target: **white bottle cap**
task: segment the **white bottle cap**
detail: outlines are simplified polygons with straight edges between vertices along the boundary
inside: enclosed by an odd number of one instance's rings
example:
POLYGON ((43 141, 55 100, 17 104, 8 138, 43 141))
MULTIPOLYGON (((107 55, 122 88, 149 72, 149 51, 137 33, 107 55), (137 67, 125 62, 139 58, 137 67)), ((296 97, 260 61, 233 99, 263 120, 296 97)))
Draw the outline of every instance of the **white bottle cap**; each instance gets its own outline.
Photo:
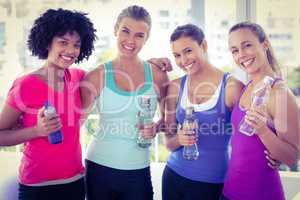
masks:
POLYGON ((186 115, 192 115, 194 111, 194 108, 192 107, 187 107, 186 110, 186 115))
POLYGON ((274 81, 274 78, 273 78, 269 76, 265 76, 263 80, 264 84, 268 85, 272 85, 274 81))

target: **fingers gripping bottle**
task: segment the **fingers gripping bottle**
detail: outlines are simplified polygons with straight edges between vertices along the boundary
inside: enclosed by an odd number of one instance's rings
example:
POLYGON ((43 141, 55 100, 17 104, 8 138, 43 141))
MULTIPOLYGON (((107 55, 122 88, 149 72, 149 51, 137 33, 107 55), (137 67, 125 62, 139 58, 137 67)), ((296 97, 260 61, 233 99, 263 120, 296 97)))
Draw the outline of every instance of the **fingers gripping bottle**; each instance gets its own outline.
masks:
MULTIPOLYGON (((154 115, 156 109, 154 105, 151 104, 154 104, 155 99, 153 99, 153 97, 145 95, 141 95, 143 96, 139 96, 138 101, 140 107, 140 111, 138 113, 138 120, 140 125, 142 126, 147 125, 153 123, 153 119, 154 115)), ((152 139, 145 139, 140 133, 137 140, 137 142, 138 146, 142 148, 146 148, 152 145, 152 139)))
MULTIPOLYGON (((48 141, 52 144, 57 144, 62 143, 63 139, 63 136, 61 130, 58 130, 48 135, 48 141)), ((52 106, 51 105, 49 101, 48 100, 45 104, 45 109, 44 114, 46 118, 50 118, 55 115, 56 115, 56 109, 52 106)))
MULTIPOLYGON (((193 117, 194 109, 193 107, 187 107, 186 109, 186 113, 184 122, 183 123, 183 127, 188 128, 187 135, 196 135, 197 131, 195 127, 195 123, 197 123, 197 120, 193 117)), ((183 149, 183 157, 188 160, 194 160, 198 159, 199 153, 197 145, 197 143, 194 144, 190 146, 184 146, 183 149)))
MULTIPOLYGON (((265 76, 262 82, 258 84, 258 86, 254 90, 252 94, 251 110, 256 108, 261 107, 265 109, 269 98, 271 88, 274 81, 273 77, 265 76)), ((244 134, 248 136, 252 136, 255 132, 256 130, 246 123, 243 118, 240 124, 240 126, 239 131, 244 134)))

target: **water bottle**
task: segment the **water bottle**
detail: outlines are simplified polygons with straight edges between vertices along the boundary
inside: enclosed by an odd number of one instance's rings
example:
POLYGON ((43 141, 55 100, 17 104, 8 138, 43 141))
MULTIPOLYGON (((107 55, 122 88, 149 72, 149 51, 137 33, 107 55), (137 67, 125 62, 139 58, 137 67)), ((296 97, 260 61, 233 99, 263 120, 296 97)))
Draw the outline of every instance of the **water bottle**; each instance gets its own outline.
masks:
MULTIPOLYGON (((153 97, 145 95, 143 95, 138 97, 138 102, 140 109, 137 116, 139 125, 143 126, 146 125, 153 123, 153 119, 156 107, 152 105, 155 103, 156 99, 153 98, 153 97)), ((146 148, 152 145, 152 139, 145 139, 140 133, 137 140, 137 142, 138 146, 142 148, 146 148)))
MULTIPOLYGON (((259 107, 266 108, 267 102, 269 98, 269 95, 271 87, 274 81, 273 77, 265 76, 262 82, 258 84, 258 85, 254 90, 252 94, 251 110, 259 107)), ((246 123, 244 119, 243 119, 240 124, 240 126, 239 131, 244 134, 248 136, 252 136, 256 131, 255 129, 246 123)))
MULTIPOLYGON (((190 135, 195 135, 197 134, 197 130, 194 126, 195 122, 196 124, 197 122, 193 115, 194 111, 194 108, 192 107, 187 107, 186 109, 186 113, 184 122, 183 123, 183 127, 188 127, 188 129, 185 134, 190 135)), ((194 160, 198 159, 199 153, 197 145, 197 143, 194 144, 190 146, 184 146, 183 149, 183 157, 188 160, 194 160)))
MULTIPOLYGON (((61 130, 58 130, 48 135, 48 141, 52 144, 57 144, 62 143, 63 139, 63 136, 61 130)), ((48 100, 45 104, 45 109, 44 114, 46 118, 51 118, 51 116, 56 115, 56 109, 52 106, 51 105, 49 101, 48 100)))

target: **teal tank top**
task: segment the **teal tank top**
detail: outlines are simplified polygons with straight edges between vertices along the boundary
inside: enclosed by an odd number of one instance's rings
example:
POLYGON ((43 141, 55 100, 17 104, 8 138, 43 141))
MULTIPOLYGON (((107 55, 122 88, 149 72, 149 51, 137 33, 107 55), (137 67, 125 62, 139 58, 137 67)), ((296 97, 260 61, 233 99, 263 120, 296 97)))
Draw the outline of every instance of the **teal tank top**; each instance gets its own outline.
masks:
POLYGON ((117 169, 127 170, 140 169, 150 166, 149 148, 142 148, 137 145, 137 140, 139 132, 136 126, 138 120, 137 118, 138 108, 137 97, 140 95, 150 95, 158 98, 154 88, 152 73, 149 63, 144 62, 144 71, 145 81, 142 87, 134 91, 129 92, 118 88, 114 79, 112 67, 112 61, 104 64, 105 72, 105 84, 99 96, 95 102, 99 117, 98 129, 93 135, 87 149, 87 159, 101 165, 117 169))

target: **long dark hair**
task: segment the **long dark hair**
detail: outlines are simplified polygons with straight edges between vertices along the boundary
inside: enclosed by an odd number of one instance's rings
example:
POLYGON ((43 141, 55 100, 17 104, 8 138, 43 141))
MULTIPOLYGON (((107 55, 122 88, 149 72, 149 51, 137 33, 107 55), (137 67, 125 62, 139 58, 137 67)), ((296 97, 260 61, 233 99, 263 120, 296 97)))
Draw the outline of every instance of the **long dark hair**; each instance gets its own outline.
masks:
POLYGON ((241 22, 236 24, 230 28, 229 33, 241 29, 247 29, 251 31, 258 39, 260 43, 266 41, 269 43, 268 48, 266 51, 267 58, 270 65, 273 71, 279 76, 281 76, 281 73, 278 62, 274 55, 274 53, 268 38, 265 32, 262 27, 258 24, 247 21, 245 22, 241 22))

